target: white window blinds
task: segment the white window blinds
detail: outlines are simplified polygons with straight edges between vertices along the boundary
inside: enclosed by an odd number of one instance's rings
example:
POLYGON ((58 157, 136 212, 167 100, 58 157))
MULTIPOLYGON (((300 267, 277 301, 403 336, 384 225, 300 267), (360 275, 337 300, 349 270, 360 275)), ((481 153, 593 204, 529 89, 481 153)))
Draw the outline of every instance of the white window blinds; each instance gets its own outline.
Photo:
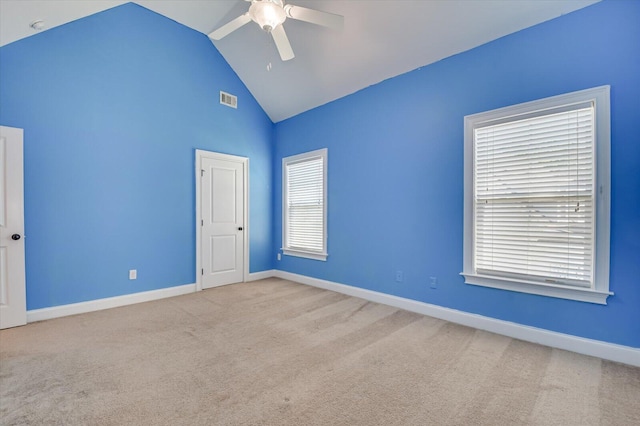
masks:
POLYGON ((325 203, 326 190, 325 186, 326 150, 320 150, 300 156, 293 157, 291 161, 284 161, 285 206, 284 250, 288 250, 325 255, 326 250, 325 231, 325 203))
POLYGON ((478 274, 511 277, 530 281, 586 287, 592 287, 594 267, 594 108, 592 102, 544 111, 520 119, 510 118, 474 128, 474 265, 478 274))

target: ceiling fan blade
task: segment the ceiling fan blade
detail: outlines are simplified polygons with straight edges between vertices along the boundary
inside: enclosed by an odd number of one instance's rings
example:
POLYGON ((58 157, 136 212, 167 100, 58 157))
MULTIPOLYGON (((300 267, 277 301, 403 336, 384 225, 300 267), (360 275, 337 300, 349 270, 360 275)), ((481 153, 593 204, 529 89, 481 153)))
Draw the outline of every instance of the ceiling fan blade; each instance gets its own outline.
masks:
POLYGON ((248 23, 251 22, 251 18, 250 18, 248 13, 245 13, 210 33, 208 37, 215 40, 219 40, 248 23))
POLYGON ((281 58, 284 61, 286 61, 294 58, 295 56, 283 26, 278 24, 271 32, 273 38, 281 58))
POLYGON ((336 30, 341 30, 344 25, 344 16, 339 15, 289 4, 284 7, 288 17, 293 19, 307 22, 327 27, 336 30))

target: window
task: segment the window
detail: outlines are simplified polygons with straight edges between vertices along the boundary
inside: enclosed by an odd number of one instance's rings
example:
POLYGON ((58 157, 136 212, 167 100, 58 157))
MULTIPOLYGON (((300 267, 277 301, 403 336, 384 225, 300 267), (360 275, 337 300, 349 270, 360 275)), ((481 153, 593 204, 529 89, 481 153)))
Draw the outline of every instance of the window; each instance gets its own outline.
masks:
POLYGON ((465 117, 464 263, 462 272, 466 283, 548 296, 605 304, 609 291, 609 223, 610 159, 609 86, 603 86, 465 117))
POLYGON ((326 200, 327 188, 327 149, 323 149, 283 158, 283 254, 319 260, 326 260, 327 254, 326 200))

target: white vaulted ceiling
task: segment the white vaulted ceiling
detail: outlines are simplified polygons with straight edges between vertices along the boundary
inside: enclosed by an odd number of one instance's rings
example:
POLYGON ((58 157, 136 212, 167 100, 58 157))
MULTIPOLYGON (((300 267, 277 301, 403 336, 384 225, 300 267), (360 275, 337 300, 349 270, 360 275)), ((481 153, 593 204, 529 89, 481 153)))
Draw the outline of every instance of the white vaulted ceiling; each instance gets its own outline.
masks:
MULTIPOLYGON (((345 19, 344 31, 337 32, 308 23, 287 19, 284 26, 296 56, 293 60, 282 62, 270 37, 255 24, 250 23, 214 44, 273 121, 277 122, 395 76, 472 48, 503 36, 595 3, 600 0, 291 0, 292 4, 343 15, 345 19)), ((0 46, 36 34, 28 24, 42 18, 46 30, 127 2, 106 0, 0 0, 0 46)), ((250 4, 242 0, 138 0, 138 4, 205 34, 247 11, 250 4)))

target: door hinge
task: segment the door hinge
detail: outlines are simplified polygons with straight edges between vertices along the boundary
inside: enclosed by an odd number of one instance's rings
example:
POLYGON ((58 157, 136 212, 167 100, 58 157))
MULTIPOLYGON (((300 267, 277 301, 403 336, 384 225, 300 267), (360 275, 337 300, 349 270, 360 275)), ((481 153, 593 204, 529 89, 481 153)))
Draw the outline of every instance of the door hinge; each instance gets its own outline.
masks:
POLYGON ((204 275, 204 269, 201 269, 201 275, 204 275))
POLYGON ((201 221, 201 225, 202 227, 204 223, 202 219, 201 221))
POLYGON ((203 169, 201 169, 201 178, 204 174, 205 170, 203 169))

